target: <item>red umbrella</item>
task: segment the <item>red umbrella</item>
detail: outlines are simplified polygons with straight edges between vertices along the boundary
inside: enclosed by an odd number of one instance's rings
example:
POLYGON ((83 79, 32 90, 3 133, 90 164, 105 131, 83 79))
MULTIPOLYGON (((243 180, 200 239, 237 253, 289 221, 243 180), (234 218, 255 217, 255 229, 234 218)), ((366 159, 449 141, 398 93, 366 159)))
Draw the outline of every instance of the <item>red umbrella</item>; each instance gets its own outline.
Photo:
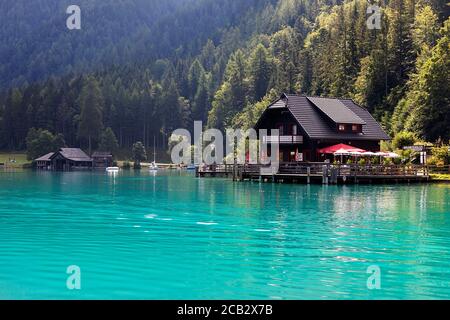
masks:
POLYGON ((333 154, 337 152, 338 151, 345 151, 349 153, 352 152, 358 152, 362 153, 366 151, 365 150, 351 146, 343 144, 339 144, 332 146, 321 149, 318 150, 318 153, 323 154, 333 154))

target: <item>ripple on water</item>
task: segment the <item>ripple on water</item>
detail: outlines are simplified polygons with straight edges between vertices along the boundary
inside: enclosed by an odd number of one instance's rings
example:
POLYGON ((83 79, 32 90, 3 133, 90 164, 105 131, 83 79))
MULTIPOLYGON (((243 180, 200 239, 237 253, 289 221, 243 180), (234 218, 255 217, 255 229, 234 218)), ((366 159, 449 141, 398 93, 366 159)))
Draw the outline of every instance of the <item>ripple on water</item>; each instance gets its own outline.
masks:
POLYGON ((450 186, 418 185, 332 187, 272 184, 234 183, 219 179, 196 179, 189 175, 159 172, 156 185, 154 177, 126 171, 109 181, 102 173, 37 173, 32 171, 0 177, 0 297, 39 299, 51 298, 134 299, 372 299, 379 298, 406 299, 450 298, 450 198, 450 186), (82 272, 82 291, 69 293, 65 286, 68 265, 79 265, 82 272), (367 267, 378 265, 382 273, 382 290, 368 292, 367 287, 367 267))

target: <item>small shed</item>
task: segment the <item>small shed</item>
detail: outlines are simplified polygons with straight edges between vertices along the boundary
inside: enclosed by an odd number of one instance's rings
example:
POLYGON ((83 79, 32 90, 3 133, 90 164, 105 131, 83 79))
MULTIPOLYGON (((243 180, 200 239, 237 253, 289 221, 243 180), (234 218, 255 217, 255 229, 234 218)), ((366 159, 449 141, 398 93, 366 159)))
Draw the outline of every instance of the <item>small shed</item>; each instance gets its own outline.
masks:
POLYGON ((41 157, 34 160, 34 162, 36 166, 37 169, 46 170, 51 170, 51 167, 52 163, 51 158, 54 154, 54 152, 51 152, 41 157))
POLYGON ((113 164, 113 157, 111 153, 109 152, 103 152, 97 151, 92 154, 93 164, 94 168, 104 168, 111 167, 113 164))

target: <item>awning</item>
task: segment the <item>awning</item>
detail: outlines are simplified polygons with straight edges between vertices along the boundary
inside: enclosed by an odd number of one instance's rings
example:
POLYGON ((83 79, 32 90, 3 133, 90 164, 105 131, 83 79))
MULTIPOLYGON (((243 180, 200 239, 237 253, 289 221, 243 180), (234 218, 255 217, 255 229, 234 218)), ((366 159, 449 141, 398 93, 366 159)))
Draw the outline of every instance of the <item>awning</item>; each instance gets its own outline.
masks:
POLYGON ((348 152, 346 153, 354 152, 358 152, 362 153, 366 151, 365 150, 351 146, 343 144, 338 144, 333 146, 332 146, 321 149, 318 150, 318 153, 323 154, 334 154, 338 151, 342 152, 343 151, 348 152))

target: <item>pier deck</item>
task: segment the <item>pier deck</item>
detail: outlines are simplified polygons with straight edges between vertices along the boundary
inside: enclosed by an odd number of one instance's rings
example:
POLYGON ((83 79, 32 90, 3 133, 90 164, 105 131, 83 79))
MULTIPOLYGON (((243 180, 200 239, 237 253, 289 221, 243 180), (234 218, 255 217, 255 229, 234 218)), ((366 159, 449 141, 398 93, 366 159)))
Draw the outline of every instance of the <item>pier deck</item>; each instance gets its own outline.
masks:
POLYGON ((345 165, 335 165, 327 163, 281 163, 277 171, 270 168, 259 165, 226 165, 204 166, 197 169, 196 173, 197 177, 216 177, 231 178, 236 181, 252 181, 271 182, 294 183, 348 184, 363 183, 402 183, 425 182, 429 181, 429 173, 426 166, 414 165, 359 165, 355 164, 345 165))

